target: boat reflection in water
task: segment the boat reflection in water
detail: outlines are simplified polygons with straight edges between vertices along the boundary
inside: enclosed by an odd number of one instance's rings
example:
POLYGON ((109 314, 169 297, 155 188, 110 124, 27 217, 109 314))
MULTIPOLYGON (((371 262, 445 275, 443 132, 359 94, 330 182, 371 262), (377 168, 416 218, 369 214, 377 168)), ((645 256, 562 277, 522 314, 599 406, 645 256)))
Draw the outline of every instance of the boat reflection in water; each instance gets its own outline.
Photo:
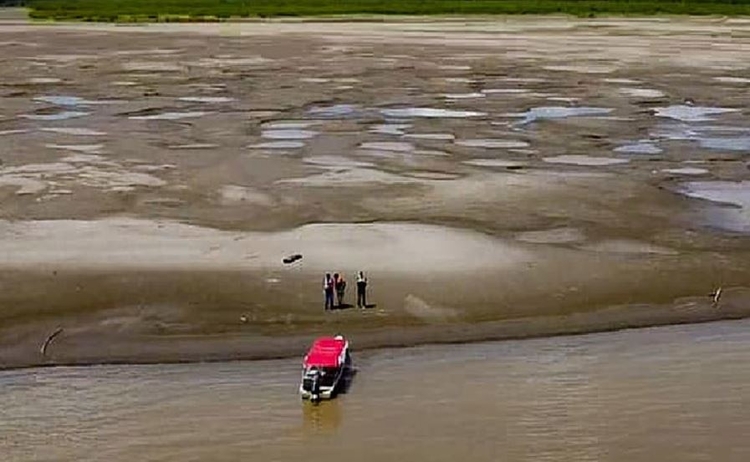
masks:
POLYGON ((319 403, 304 402, 302 406, 303 426, 304 433, 308 434, 331 433, 337 431, 341 424, 342 420, 342 414, 340 405, 338 400, 331 400, 319 403))

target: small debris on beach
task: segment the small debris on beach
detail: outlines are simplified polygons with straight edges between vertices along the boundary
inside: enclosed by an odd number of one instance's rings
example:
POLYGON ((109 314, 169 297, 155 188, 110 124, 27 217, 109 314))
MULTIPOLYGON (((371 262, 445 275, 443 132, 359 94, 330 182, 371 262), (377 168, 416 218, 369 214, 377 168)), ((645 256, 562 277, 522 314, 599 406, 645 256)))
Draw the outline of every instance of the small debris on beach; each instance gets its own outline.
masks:
POLYGON ((282 260, 284 264, 291 264, 303 258, 301 254, 295 254, 287 257, 286 257, 282 260))

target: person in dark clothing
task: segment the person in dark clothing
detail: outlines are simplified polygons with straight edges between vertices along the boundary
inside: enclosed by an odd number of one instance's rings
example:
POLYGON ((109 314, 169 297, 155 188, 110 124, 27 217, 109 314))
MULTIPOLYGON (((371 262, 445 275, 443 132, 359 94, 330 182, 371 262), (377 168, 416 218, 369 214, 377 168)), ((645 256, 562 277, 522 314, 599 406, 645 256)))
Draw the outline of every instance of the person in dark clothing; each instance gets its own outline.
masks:
POLYGON ((359 271, 357 277, 357 306, 362 309, 364 309, 367 307, 366 300, 366 295, 367 279, 364 275, 362 271, 359 271))
POLYGON ((325 310, 333 310, 334 306, 334 282, 330 274, 331 273, 326 273, 323 283, 323 287, 325 299, 325 310))
POLYGON ((343 307, 343 301, 345 293, 346 286, 346 282, 342 275, 338 273, 334 273, 333 278, 334 286, 337 297, 337 304, 339 308, 343 307))

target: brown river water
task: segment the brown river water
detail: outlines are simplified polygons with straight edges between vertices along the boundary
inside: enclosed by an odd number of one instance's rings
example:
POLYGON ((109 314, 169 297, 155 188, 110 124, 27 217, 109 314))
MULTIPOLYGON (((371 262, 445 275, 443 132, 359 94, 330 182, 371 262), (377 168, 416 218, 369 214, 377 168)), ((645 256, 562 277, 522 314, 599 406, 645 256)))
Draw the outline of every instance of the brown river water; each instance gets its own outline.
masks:
POLYGON ((299 360, 172 365, 69 367, 0 371, 0 451, 2 461, 114 461, 361 460, 453 461, 463 459, 486 461, 750 461, 750 320, 518 341, 366 351, 354 356, 358 370, 347 393, 318 406, 302 403, 295 394, 301 368, 299 360))

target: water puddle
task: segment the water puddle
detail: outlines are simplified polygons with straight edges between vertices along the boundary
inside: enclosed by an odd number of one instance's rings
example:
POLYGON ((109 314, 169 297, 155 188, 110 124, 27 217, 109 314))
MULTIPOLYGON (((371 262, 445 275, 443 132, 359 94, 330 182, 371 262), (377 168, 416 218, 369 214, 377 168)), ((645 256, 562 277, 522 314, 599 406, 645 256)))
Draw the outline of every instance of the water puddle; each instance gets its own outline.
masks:
POLYGON ((291 120, 289 121, 273 121, 264 123, 260 126, 264 129, 273 130, 283 130, 296 129, 300 130, 319 124, 315 121, 297 121, 291 120))
POLYGON ((87 164, 88 163, 106 163, 106 159, 100 155, 92 154, 74 154, 61 159, 62 162, 74 164, 79 163, 87 164))
POLYGON ((449 77, 444 79, 445 82, 452 83, 457 83, 470 84, 474 82, 474 79, 461 77, 449 77))
POLYGON ((360 145, 360 148, 366 150, 378 151, 397 152, 411 152, 414 150, 414 146, 410 143, 404 142, 365 142, 360 145))
POLYGON ((381 109, 381 113, 386 117, 401 118, 468 118, 485 116, 486 114, 481 112, 433 108, 419 107, 415 107, 411 108, 401 108, 381 109))
POLYGON ((19 116, 19 117, 31 120, 40 121, 59 121, 66 120, 83 117, 90 114, 86 112, 76 111, 62 111, 57 113, 43 114, 23 114, 19 116))
POLYGON ((527 83, 542 83, 548 80, 541 78, 529 78, 509 77, 505 77, 500 80, 509 83, 518 83, 522 84, 527 83))
POLYGON ((595 157, 584 155, 559 155, 561 156, 547 157, 543 158, 544 162, 556 164, 562 164, 582 166, 608 166, 628 163, 629 159, 624 159, 604 157, 595 157))
POLYGON ((455 139, 455 135, 448 133, 412 133, 403 135, 407 138, 422 140, 447 141, 451 141, 455 139))
POLYGON ((562 65, 544 66, 544 70, 590 74, 608 74, 617 70, 617 67, 598 64, 587 64, 585 65, 562 65))
POLYGON ((620 88, 619 91, 622 94, 626 96, 641 98, 646 98, 650 99, 655 98, 661 98, 666 96, 663 92, 654 89, 634 88, 620 88))
POLYGON ((672 105, 674 106, 663 107, 655 109, 655 115, 659 117, 663 117, 685 122, 701 122, 713 120, 713 116, 736 112, 739 109, 714 107, 680 105, 672 105))
POLYGON ((547 97, 547 101, 556 102, 561 102, 566 103, 572 106, 573 104, 577 103, 580 99, 581 98, 572 97, 550 96, 551 97, 547 97))
POLYGON ((183 66, 176 64, 165 62, 130 61, 122 64, 122 69, 126 72, 181 72, 185 70, 183 66))
POLYGON ((454 143, 460 146, 474 148, 497 149, 519 149, 529 147, 529 143, 524 141, 516 140, 486 139, 468 139, 464 140, 459 140, 454 143))
POLYGON ((714 80, 722 83, 743 84, 750 84, 750 78, 737 77, 725 76, 721 76, 719 77, 715 77, 714 80))
POLYGON ((47 144, 46 147, 52 149, 63 150, 75 152, 85 153, 92 154, 99 154, 104 147, 105 146, 101 144, 81 145, 67 145, 51 144, 47 144))
POLYGON ((474 159, 462 162, 463 164, 480 167, 493 168, 515 169, 519 169, 525 167, 526 163, 514 161, 500 159, 488 158, 482 158, 480 159, 474 159))
POLYGON ((61 83, 63 79, 57 78, 30 78, 28 83, 35 84, 54 84, 61 83))
POLYGON ((253 149, 292 149, 296 149, 303 148, 305 145, 303 141, 271 141, 273 142, 268 142, 256 144, 248 146, 248 148, 253 149))
POLYGON ((613 110, 608 108, 590 107, 573 107, 551 106, 530 108, 527 112, 517 115, 525 119, 520 123, 526 124, 541 120, 556 119, 575 117, 600 116, 610 114, 613 110))
POLYGON ((443 97, 447 99, 452 100, 472 99, 483 98, 486 96, 484 93, 476 92, 470 93, 464 93, 444 94, 443 97))
POLYGON ((110 102, 104 101, 98 101, 88 100, 74 96, 41 96, 33 98, 33 101, 52 104, 57 106, 70 107, 87 106, 101 104, 107 104, 110 102))
POLYGON ((325 78, 308 77, 304 78, 300 78, 299 81, 305 83, 309 83, 320 84, 327 83, 331 82, 331 79, 325 78))
POLYGON ((702 148, 709 149, 731 151, 746 151, 750 152, 750 136, 745 136, 743 137, 736 137, 716 138, 712 137, 702 138, 704 137, 698 138, 699 143, 702 148))
POLYGON ((411 124, 382 124, 373 126, 370 130, 370 133, 389 135, 397 136, 401 136, 406 135, 405 130, 411 127, 411 124))
POLYGON ((179 101, 197 103, 218 104, 223 103, 227 103, 235 101, 235 99, 230 97, 221 97, 199 96, 192 96, 190 97, 182 97, 178 98, 179 101))
POLYGON ((61 127, 50 127, 48 128, 42 128, 41 131, 46 132, 76 136, 103 136, 107 133, 87 128, 61 127))
POLYGON ((680 175, 695 176, 704 175, 710 173, 707 169, 692 167, 681 167, 683 168, 678 168, 662 169, 661 171, 668 174, 680 175))
POLYGON ((615 148, 614 152, 618 153, 631 154, 637 154, 654 155, 659 154, 663 152, 663 150, 654 144, 650 142, 639 142, 633 144, 625 145, 615 148))
POLYGON ((260 137, 267 139, 286 140, 301 140, 310 139, 318 135, 318 132, 298 129, 274 129, 272 130, 263 130, 260 137))
POLYGON ((493 89, 484 89, 480 91, 487 95, 499 94, 502 95, 506 94, 509 95, 520 95, 527 94, 530 92, 528 89, 512 88, 497 88, 493 89))
POLYGON ((441 70, 456 71, 469 71, 471 70, 471 66, 465 65, 441 65, 437 67, 441 70))
POLYGON ((308 113, 317 117, 326 118, 348 118, 353 117, 357 114, 359 109, 358 106, 350 104, 337 104, 337 105, 314 107, 309 109, 308 113))
POLYGON ((174 145, 169 145, 168 148, 174 150, 210 150, 214 149, 219 148, 219 144, 203 143, 192 143, 194 144, 174 145))
POLYGON ((8 136, 20 134, 24 134, 29 132, 29 130, 21 129, 13 129, 9 130, 4 130, 0 131, 0 136, 8 136))
POLYGON ((199 118, 211 113, 210 112, 198 111, 190 111, 186 112, 168 112, 146 115, 138 115, 127 117, 132 120, 142 120, 146 121, 155 120, 162 120, 171 121, 194 118, 199 118))
POLYGON ((750 181, 733 182, 727 181, 699 181, 685 183, 678 189, 680 193, 688 197, 706 200, 721 205, 705 213, 709 224, 725 230, 745 233, 750 232, 750 181))

